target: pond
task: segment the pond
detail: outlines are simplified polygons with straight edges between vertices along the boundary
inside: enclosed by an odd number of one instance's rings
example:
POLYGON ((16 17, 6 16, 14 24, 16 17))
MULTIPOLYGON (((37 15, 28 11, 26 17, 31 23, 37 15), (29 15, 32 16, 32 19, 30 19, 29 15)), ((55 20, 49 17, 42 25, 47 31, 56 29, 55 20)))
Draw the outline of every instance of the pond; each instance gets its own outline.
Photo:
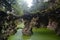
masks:
POLYGON ((18 29, 16 34, 9 37, 8 40, 60 40, 60 37, 55 34, 55 32, 47 29, 43 29, 39 28, 40 29, 34 28, 33 31, 33 35, 31 36, 24 36, 22 33, 22 29, 18 29))

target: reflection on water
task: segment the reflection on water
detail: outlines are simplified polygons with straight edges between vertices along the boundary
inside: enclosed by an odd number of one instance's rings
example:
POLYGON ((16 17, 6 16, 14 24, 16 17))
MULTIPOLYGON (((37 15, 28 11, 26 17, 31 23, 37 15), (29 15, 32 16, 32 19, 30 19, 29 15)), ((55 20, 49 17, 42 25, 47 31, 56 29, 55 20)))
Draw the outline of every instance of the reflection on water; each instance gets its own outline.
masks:
POLYGON ((22 29, 17 30, 17 33, 14 35, 10 36, 8 40, 30 40, 30 38, 31 36, 22 35, 22 29))
POLYGON ((47 31, 43 30, 41 32, 41 29, 36 29, 34 30, 34 34, 31 36, 22 35, 22 29, 17 30, 17 33, 14 35, 10 36, 8 40, 60 40, 60 36, 59 38, 54 32, 47 30, 49 31, 45 30, 47 31))
POLYGON ((23 35, 22 38, 22 40, 31 40, 31 36, 29 36, 23 35))

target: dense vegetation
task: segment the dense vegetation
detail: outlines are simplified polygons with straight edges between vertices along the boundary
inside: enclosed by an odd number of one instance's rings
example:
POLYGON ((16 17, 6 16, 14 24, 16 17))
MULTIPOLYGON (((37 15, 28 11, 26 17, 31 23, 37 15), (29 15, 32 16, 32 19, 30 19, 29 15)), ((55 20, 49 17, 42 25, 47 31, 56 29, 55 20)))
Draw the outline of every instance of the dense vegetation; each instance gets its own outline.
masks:
MULTIPOLYGON (((21 19, 20 21, 23 21, 25 26, 23 30, 24 31, 23 33, 25 32, 25 34, 28 34, 28 35, 31 34, 31 32, 34 33, 32 31, 33 26, 36 26, 37 28, 40 28, 43 23, 43 25, 45 28, 47 28, 47 26, 49 26, 49 25, 53 25, 54 27, 53 28, 55 32, 57 33, 57 35, 60 35, 60 0, 50 0, 48 2, 45 2, 43 3, 43 0, 41 2, 42 2, 42 5, 43 7, 42 8, 40 4, 37 3, 39 2, 39 0, 36 0, 36 2, 33 3, 33 6, 29 10, 28 7, 26 7, 27 4, 26 5, 24 5, 24 7, 22 7, 23 5, 20 6, 20 5, 18 5, 18 1, 17 0, 0 0, 0 40, 7 40, 7 37, 9 37, 11 35, 15 33, 16 33, 17 30, 17 23, 16 22, 18 20, 21 19), (18 17, 17 15, 19 15, 18 17), (26 33, 26 31, 28 32, 26 33), (34 3, 36 3, 34 4, 34 3), (22 20, 22 19, 24 19, 22 20), (55 25, 55 24, 57 24, 55 25), (55 26, 57 26, 55 27, 55 26), (25 31, 25 30, 27 30, 25 31), (37 4, 38 4, 38 5, 37 4), (25 8, 26 7, 26 8, 25 8), (23 14, 23 15, 22 14, 23 14), (50 24, 49 24, 50 23, 50 24), (54 24, 54 25, 53 24, 54 24)), ((34 1, 34 0, 33 1, 34 1)), ((24 4, 24 3, 23 3, 24 4)), ((51 29, 52 29, 52 28, 51 29)))

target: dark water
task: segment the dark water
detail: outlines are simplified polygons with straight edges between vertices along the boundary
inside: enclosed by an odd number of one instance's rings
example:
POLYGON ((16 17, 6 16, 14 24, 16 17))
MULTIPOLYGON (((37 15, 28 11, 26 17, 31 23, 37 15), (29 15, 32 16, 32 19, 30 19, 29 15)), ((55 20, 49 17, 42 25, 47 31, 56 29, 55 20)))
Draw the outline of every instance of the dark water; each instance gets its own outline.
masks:
POLYGON ((22 29, 17 30, 17 33, 16 34, 9 37, 8 40, 60 40, 60 37, 55 34, 55 32, 45 29, 33 29, 33 33, 35 33, 31 36, 26 36, 22 35, 22 29))

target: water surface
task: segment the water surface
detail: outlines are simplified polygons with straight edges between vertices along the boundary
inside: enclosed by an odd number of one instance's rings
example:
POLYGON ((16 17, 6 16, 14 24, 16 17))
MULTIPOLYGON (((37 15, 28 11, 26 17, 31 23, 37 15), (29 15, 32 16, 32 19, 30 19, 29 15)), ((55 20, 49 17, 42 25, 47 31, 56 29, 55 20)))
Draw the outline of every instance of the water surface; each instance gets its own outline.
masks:
POLYGON ((54 31, 52 31, 45 29, 33 29, 33 35, 31 36, 24 36, 22 33, 22 29, 17 30, 17 33, 16 34, 9 37, 8 40, 60 40, 60 37, 56 35, 54 31))

